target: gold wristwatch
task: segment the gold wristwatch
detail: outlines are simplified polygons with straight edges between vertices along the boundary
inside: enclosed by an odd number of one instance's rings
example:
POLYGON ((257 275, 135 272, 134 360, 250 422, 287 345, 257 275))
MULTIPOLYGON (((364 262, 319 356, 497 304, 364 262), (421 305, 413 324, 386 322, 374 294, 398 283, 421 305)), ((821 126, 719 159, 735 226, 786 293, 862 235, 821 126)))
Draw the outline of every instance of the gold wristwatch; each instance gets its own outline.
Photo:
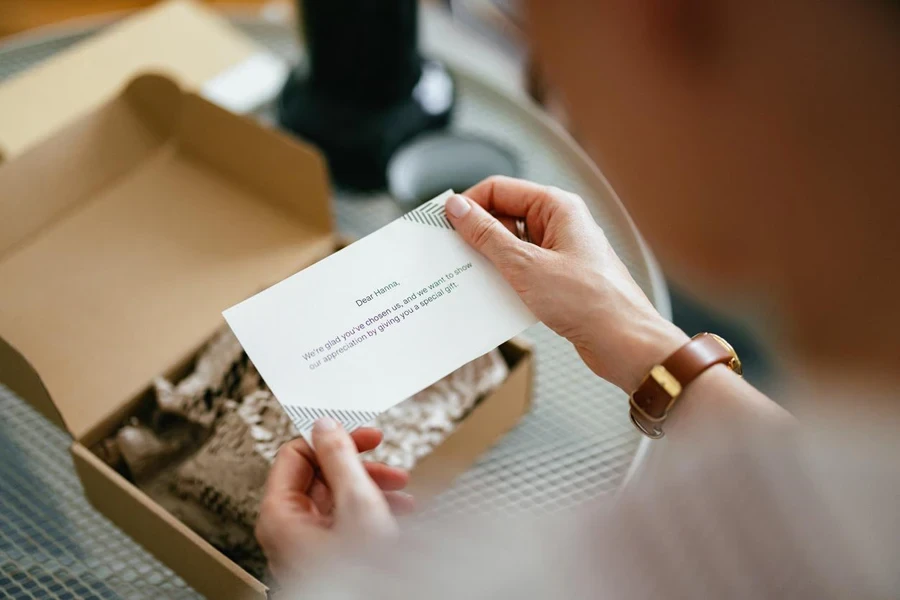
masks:
POLYGON ((739 358, 732 346, 720 336, 709 333, 702 333, 695 336, 661 363, 653 367, 638 388, 630 397, 630 418, 637 429, 643 434, 653 439, 664 437, 663 425, 685 387, 708 369, 717 364, 725 364, 735 373, 742 376, 742 366, 739 358))

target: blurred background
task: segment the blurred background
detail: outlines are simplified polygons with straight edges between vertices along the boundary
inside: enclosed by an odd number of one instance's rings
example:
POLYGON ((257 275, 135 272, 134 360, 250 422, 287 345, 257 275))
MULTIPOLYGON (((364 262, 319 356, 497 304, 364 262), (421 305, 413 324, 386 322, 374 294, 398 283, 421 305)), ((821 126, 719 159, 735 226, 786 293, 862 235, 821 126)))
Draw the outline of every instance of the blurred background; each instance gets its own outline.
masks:
MULTIPOLYGON (((458 23, 482 38, 519 66, 521 80, 513 83, 525 87, 529 95, 578 139, 578 130, 570 127, 563 109, 551 86, 544 80, 536 63, 530 56, 522 27, 521 3, 517 0, 424 0, 423 4, 444 5, 458 23)), ((77 18, 85 18, 141 8, 154 4, 154 0, 0 0, 0 41, 10 42, 23 32, 77 18)), ((747 329, 711 312, 692 298, 691 291, 674 287, 670 284, 673 320, 689 334, 705 331, 715 331, 734 341, 744 360, 746 378, 765 391, 773 389, 778 377, 764 350, 747 329)), ((209 4, 222 9, 256 11, 278 20, 291 19, 296 8, 295 3, 285 0, 205 0, 209 4)))
MULTIPOLYGON (((0 37, 8 36, 41 26, 49 25, 70 19, 138 9, 155 4, 155 0, 0 0, 0 37)), ((240 1, 222 0, 207 0, 208 4, 227 6, 261 6, 272 3, 263 0, 244 0, 240 1)))
MULTIPOLYGON (((362 237, 450 187, 461 190, 491 173, 515 175, 581 193, 626 265, 659 310, 690 334, 711 330, 731 341, 742 357, 746 378, 765 391, 773 391, 779 378, 749 329, 714 314, 692 298, 692 291, 668 285, 600 175, 576 144, 579 133, 528 47, 520 1, 509 0, 204 0, 205 7, 183 0, 165 6, 151 0, 0 0, 0 162, 12 161, 29 146, 116 92, 137 71, 161 65, 180 74, 180 84, 231 110, 293 132, 321 149, 329 161, 336 228, 351 239, 362 237)), ((68 457, 69 438, 0 384, 0 483, 0 518, 0 597, 196 598, 190 588, 87 505, 68 457)), ((531 412, 431 507, 428 514, 450 517, 484 510, 557 512, 619 489, 645 454, 646 445, 623 411, 625 394, 589 372, 569 343, 539 324, 526 333, 537 357, 531 412)))

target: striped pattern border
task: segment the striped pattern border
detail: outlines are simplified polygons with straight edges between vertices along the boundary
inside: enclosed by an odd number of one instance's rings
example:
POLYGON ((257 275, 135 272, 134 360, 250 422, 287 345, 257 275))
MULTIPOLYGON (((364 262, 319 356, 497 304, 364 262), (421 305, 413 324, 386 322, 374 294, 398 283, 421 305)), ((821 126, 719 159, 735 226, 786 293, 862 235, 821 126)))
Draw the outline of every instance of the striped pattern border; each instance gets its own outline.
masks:
POLYGON ((325 416, 329 416, 343 425, 347 431, 352 431, 369 423, 375 419, 379 413, 371 411, 360 411, 329 409, 284 405, 284 409, 300 433, 306 433, 311 430, 316 420, 325 416))
POLYGON ((445 209, 443 204, 437 202, 431 201, 405 214, 402 218, 406 220, 426 225, 452 230, 453 227, 445 215, 445 209))

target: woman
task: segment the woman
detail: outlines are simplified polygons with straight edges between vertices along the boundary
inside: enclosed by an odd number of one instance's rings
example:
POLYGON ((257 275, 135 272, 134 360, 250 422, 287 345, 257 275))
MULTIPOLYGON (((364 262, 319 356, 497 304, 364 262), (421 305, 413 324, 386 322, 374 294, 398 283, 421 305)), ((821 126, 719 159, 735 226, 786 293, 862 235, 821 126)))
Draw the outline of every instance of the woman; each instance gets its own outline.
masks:
MULTIPOLYGON (((534 522, 486 535, 431 537, 413 553, 407 540, 334 576, 305 577, 318 593, 341 597, 425 594, 429 598, 458 596, 735 597, 898 597, 900 593, 900 474, 897 444, 900 314, 897 308, 900 205, 900 76, 900 5, 887 0, 666 0, 531 1, 530 18, 535 51, 565 97, 572 122, 668 272, 717 306, 757 325, 792 375, 788 396, 798 422, 732 372, 714 344, 700 348, 654 310, 611 249, 579 198, 563 191, 511 179, 493 178, 448 201, 447 214, 459 233, 497 267, 541 321, 572 342, 591 370, 635 396, 627 410, 646 434, 667 434, 639 479, 608 506, 589 508, 552 523, 534 522), (523 219, 533 244, 514 236, 514 220, 523 219)), ((379 441, 371 429, 349 436, 331 421, 314 430, 315 455, 300 441, 285 448, 275 463, 257 533, 276 573, 285 578, 306 567, 319 569, 331 543, 355 547, 396 533, 390 506, 408 508, 409 499, 397 493, 406 476, 387 467, 361 465, 355 454, 379 441)))

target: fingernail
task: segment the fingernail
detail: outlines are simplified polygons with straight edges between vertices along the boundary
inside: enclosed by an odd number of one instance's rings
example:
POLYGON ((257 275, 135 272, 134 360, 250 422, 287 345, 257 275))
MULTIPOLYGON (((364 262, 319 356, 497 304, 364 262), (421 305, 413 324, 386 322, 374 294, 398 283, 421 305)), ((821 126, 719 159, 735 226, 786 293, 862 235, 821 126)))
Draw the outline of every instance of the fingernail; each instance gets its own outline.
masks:
POLYGON ((314 428, 322 432, 328 432, 332 431, 336 429, 338 425, 336 421, 331 418, 326 416, 319 419, 315 423, 314 428))
POLYGON ((446 201, 445 208, 454 218, 462 218, 471 210, 471 206, 466 198, 458 194, 454 194, 446 201))

